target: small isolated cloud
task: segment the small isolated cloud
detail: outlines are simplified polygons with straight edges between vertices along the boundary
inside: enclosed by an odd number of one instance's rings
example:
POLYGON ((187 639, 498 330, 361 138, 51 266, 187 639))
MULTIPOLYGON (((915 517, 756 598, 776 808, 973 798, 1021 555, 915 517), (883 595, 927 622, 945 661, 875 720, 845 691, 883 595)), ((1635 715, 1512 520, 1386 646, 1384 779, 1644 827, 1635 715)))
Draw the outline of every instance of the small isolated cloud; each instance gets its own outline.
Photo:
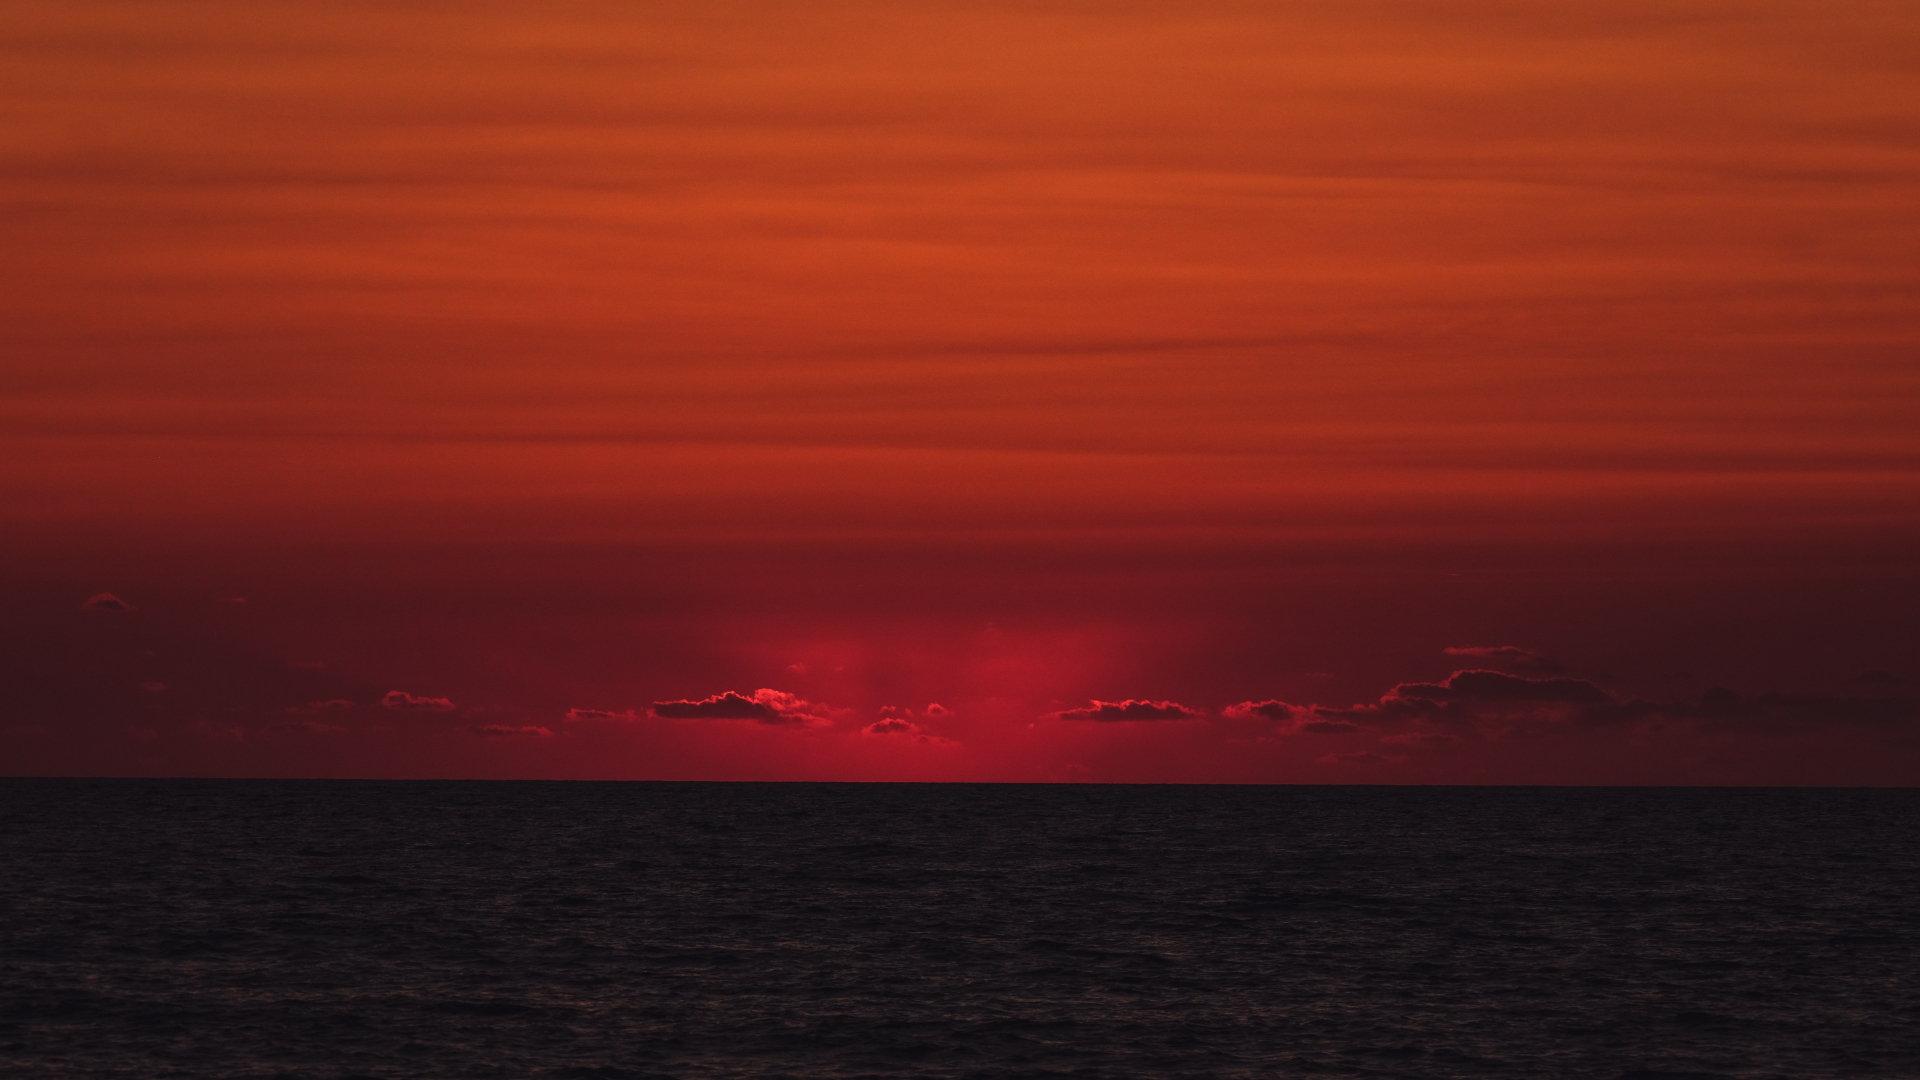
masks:
POLYGON ((399 711, 435 712, 452 711, 456 706, 450 699, 442 698, 417 696, 403 691, 395 690, 387 692, 382 700, 382 706, 388 709, 399 711))
POLYGON ((568 722, 623 721, 631 721, 639 718, 632 709, 622 712, 594 709, 570 708, 564 715, 564 719, 568 722))
POLYGON ((931 718, 938 717, 944 717, 954 715, 952 711, 938 703, 929 703, 924 710, 924 715, 931 718))
POLYGON ((1121 702, 1092 701, 1088 706, 1049 714, 1049 718, 1071 720, 1090 720, 1106 722, 1189 720, 1202 718, 1204 713, 1173 702, 1128 699, 1121 702))
POLYGON ((146 681, 139 684, 140 689, 148 693, 159 693, 163 692, 168 688, 166 683, 158 681, 146 681))
POLYGON ((499 724, 472 726, 467 729, 469 733, 486 737, 513 738, 549 738, 553 736, 552 730, 544 726, 528 725, 515 726, 499 724))
POLYGON ((793 694, 762 687, 749 696, 729 691, 696 701, 687 699, 652 703, 648 714, 659 719, 749 720, 770 725, 831 723, 828 708, 804 700, 793 694))
POLYGON ((916 725, 906 720, 897 718, 884 718, 864 728, 864 732, 869 735, 909 735, 918 733, 919 729, 916 725))
POLYGON ((108 592, 101 592, 93 595, 83 602, 81 606, 84 609, 123 612, 131 612, 137 610, 132 604, 108 592))
POLYGON ((1543 675, 1559 674, 1564 670, 1560 664, 1530 650, 1511 645, 1505 646, 1470 646, 1448 647, 1442 650, 1444 655, 1476 659, 1511 670, 1543 675))

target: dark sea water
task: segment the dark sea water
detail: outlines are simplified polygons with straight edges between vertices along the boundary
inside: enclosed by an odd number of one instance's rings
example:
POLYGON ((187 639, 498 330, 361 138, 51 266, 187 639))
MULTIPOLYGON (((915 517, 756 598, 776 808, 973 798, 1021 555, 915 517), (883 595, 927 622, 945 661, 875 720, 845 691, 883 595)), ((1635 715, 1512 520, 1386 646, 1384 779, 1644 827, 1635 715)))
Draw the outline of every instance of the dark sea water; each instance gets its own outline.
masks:
POLYGON ((0 780, 0 1075, 11 1077, 1605 1077, 1920 1077, 1920 792, 1905 790, 1499 789, 0 780))

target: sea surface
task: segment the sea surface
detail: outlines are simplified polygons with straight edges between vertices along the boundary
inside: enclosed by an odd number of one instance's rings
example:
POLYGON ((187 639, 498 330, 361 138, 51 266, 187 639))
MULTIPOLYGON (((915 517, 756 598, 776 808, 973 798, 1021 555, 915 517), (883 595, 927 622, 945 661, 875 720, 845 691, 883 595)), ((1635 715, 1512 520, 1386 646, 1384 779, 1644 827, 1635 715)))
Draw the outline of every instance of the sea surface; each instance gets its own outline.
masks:
POLYGON ((723 1077, 1920 1077, 1920 791, 98 780, 0 780, 0 1077, 568 1078, 723 1077))

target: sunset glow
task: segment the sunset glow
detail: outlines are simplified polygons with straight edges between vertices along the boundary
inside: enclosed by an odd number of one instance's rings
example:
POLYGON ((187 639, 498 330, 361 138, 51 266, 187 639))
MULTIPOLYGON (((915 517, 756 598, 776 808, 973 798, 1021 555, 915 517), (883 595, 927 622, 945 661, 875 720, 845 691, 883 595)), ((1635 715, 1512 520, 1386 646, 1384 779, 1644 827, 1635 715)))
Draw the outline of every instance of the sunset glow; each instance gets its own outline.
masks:
POLYGON ((1217 782, 1912 784, 1920 781, 1920 577, 1920 15, 1895 3, 1037 4, 259 5, 25 1, 1 20, 0 503, 8 695, 0 732, 6 774, 1217 782))

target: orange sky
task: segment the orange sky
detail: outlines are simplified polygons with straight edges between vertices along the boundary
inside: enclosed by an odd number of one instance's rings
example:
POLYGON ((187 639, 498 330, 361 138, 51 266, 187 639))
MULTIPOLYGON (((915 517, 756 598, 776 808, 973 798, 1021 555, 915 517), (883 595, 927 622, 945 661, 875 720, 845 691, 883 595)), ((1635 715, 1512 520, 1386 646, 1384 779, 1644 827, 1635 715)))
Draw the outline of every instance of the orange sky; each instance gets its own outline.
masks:
POLYGON ((1912 696, 1920 481, 1920 16, 1901 3, 1040 4, 274 5, 26 1, 0 17, 0 529, 19 701, 0 716, 0 749, 24 771, 847 778, 1920 782, 1911 710, 1869 723, 1848 700, 1912 696), (1322 734, 1225 717, 1236 702, 1349 705, 1495 661, 1443 649, 1502 645, 1551 658, 1555 671, 1666 711, 1582 724, 1538 703, 1523 735, 1505 712, 1440 748, 1417 729, 1322 734), (769 687, 836 710, 817 726, 647 718, 648 705, 769 687), (1205 719, 1108 722, 1047 718, 1094 700, 1179 700, 1205 719), (1711 686, 1829 704, 1777 707, 1743 727, 1702 718, 1711 686), (905 738, 863 733, 886 705, 920 710, 905 738), (391 689, 456 703, 442 712, 385 708, 391 689), (106 590, 139 610, 80 608, 106 590), (569 707, 633 718, 566 722, 569 707), (312 722, 309 700, 349 701, 312 722))

